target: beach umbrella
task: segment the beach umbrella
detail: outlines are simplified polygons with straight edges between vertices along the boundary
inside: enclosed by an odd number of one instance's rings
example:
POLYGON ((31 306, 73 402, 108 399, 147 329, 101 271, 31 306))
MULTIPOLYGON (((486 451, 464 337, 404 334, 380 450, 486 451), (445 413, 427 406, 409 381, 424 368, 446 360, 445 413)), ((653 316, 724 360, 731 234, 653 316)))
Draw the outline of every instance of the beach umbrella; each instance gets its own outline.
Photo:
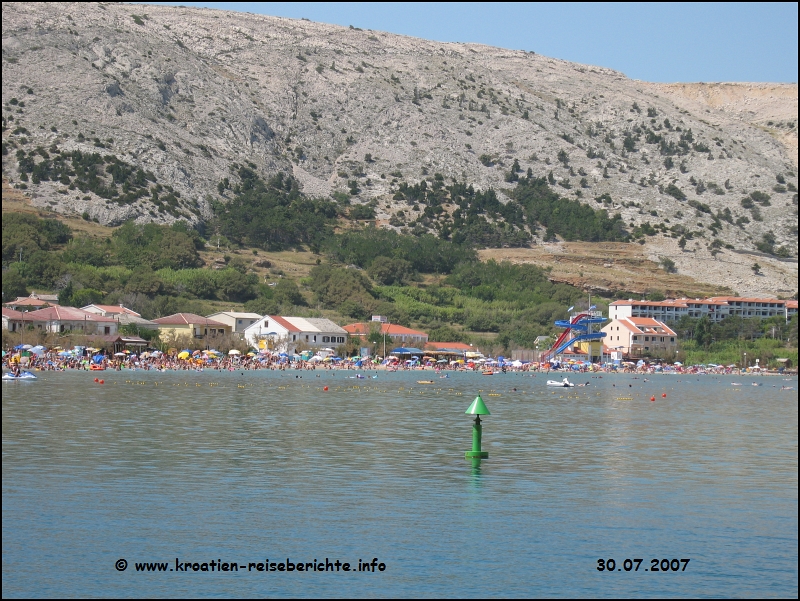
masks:
POLYGON ((190 357, 190 353, 187 351, 181 351, 177 356, 179 359, 183 359, 184 360, 190 357))
POLYGON ((123 352, 118 352, 113 354, 115 355, 113 356, 120 357, 124 357, 125 355, 125 353, 123 352))
POLYGON ((179 355, 185 353, 188 355, 189 355, 193 352, 192 351, 188 349, 183 349, 185 350, 180 351, 179 355))
POLYGON ((231 349, 230 351, 229 349, 228 355, 240 355, 241 353, 239 350, 235 349, 231 349))
POLYGON ((253 352, 248 352, 247 355, 249 357, 253 357, 257 354, 253 352))

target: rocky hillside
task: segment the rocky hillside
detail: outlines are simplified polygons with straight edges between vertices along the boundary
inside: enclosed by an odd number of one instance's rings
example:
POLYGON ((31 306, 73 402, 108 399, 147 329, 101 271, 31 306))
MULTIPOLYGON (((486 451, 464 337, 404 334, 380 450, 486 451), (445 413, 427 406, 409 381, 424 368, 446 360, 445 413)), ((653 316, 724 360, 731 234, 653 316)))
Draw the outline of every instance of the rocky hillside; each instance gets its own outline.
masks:
POLYGON ((612 70, 558 60, 531 53, 469 44, 448 44, 305 21, 202 9, 99 3, 3 3, 3 175, 15 187, 28 193, 34 205, 116 224, 132 218, 165 222, 183 218, 195 222, 211 218, 213 201, 229 199, 238 181, 231 166, 247 165, 266 177, 279 171, 292 172, 308 195, 348 194, 355 203, 372 203, 382 224, 411 225, 424 209, 404 201, 398 187, 436 176, 498 190, 503 202, 514 192, 512 166, 549 178, 558 193, 622 215, 628 229, 657 250, 683 236, 689 244, 676 252, 727 256, 743 281, 756 255, 763 266, 784 264, 771 290, 796 290, 797 220, 797 86, 742 86, 662 85, 631 80, 612 70), (780 283, 787 273, 794 273, 794 281, 780 283), (758 111, 747 108, 760 96, 758 111))

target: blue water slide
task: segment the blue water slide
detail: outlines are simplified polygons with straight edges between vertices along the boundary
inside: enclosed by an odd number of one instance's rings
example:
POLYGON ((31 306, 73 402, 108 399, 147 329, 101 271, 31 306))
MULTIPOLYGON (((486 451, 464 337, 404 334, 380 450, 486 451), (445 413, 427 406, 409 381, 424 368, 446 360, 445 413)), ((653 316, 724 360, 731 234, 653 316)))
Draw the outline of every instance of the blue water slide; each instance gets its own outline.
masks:
POLYGON ((575 336, 564 342, 555 349, 551 351, 551 354, 558 354, 562 352, 571 345, 578 342, 585 341, 600 340, 607 336, 605 332, 596 332, 589 334, 583 334, 575 336))

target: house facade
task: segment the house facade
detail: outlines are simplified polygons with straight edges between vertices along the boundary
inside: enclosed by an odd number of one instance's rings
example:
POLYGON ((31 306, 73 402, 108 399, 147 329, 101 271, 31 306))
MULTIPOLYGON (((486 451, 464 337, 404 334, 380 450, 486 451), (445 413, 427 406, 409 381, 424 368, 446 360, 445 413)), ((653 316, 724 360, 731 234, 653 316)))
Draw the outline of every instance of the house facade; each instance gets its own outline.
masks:
POLYGON ((172 315, 152 320, 158 327, 160 337, 164 340, 171 337, 188 336, 197 340, 212 339, 231 333, 231 328, 224 323, 191 313, 177 313, 172 315))
POLYGON ((261 315, 255 313, 241 312, 219 312, 208 316, 208 318, 225 324, 230 327, 232 332, 242 334, 250 326, 261 318, 261 315))
POLYGON ((677 334, 663 323, 652 318, 626 317, 628 318, 614 319, 600 330, 607 335, 603 342, 607 349, 619 351, 628 356, 637 356, 648 355, 656 352, 660 353, 677 351, 678 345, 677 334))
POLYGON ((52 333, 72 333, 77 332, 88 335, 116 335, 118 330, 118 323, 112 317, 106 317, 85 311, 77 308, 60 306, 56 305, 34 311, 25 312, 23 319, 27 328, 29 320, 36 330, 52 333))
POLYGON ((245 339, 256 348, 292 353, 307 349, 319 349, 336 346, 345 343, 348 335, 347 331, 328 319, 275 316, 268 315, 259 319, 244 330, 245 339))
POLYGON ((2 309, 2 329, 14 332, 21 330, 23 325, 23 321, 25 317, 25 313, 4 307, 2 309))
POLYGON ((428 343, 428 337, 427 333, 415 330, 401 326, 387 323, 375 322, 361 322, 343 326, 345 331, 351 336, 357 336, 365 342, 372 331, 372 328, 382 336, 385 334, 387 341, 391 341, 393 346, 413 347, 422 349, 428 343))

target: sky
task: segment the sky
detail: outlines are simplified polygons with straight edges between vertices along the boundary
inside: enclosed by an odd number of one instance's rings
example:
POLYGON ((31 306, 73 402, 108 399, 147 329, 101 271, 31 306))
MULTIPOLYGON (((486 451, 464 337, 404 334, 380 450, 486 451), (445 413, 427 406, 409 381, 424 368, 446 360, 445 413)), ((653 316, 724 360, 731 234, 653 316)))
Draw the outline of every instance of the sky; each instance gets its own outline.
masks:
POLYGON ((654 82, 757 82, 796 83, 798 68, 798 3, 376 3, 299 2, 295 3, 261 2, 154 2, 149 4, 199 6, 293 18, 305 18, 319 22, 377 30, 444 42, 469 42, 534 52, 551 57, 618 70, 631 78, 654 82))

